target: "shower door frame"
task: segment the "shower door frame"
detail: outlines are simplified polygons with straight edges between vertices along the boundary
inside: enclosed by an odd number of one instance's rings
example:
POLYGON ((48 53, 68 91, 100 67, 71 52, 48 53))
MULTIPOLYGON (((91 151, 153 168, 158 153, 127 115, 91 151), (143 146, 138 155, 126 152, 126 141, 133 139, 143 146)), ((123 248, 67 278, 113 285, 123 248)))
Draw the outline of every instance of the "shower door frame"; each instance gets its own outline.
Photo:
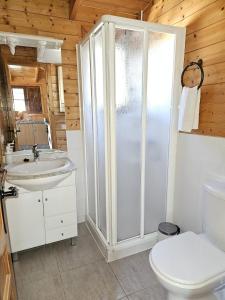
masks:
MULTIPOLYGON (((106 225, 107 237, 105 238, 98 226, 98 205, 97 184, 95 179, 96 197, 95 196, 96 217, 96 225, 89 215, 87 197, 87 220, 90 224, 94 232, 108 251, 108 261, 113 260, 118 258, 124 256, 126 251, 127 255, 133 253, 132 250, 126 250, 134 245, 134 253, 145 249, 146 245, 154 244, 156 240, 156 234, 152 233, 148 234, 144 234, 145 174, 146 131, 147 117, 146 111, 147 103, 147 88, 148 48, 149 32, 161 32, 175 35, 174 41, 173 82, 171 92, 171 110, 169 139, 168 156, 166 214, 166 221, 173 221, 173 203, 174 195, 175 165, 177 138, 178 134, 177 127, 179 97, 181 92, 180 75, 182 71, 184 55, 185 36, 186 28, 150 23, 111 16, 103 16, 77 48, 78 52, 78 62, 80 59, 80 48, 89 40, 90 45, 89 49, 93 48, 93 35, 103 28, 103 69, 104 74, 103 78, 104 96, 105 126, 105 165, 106 187, 106 225), (115 117, 116 115, 115 104, 115 28, 119 28, 144 32, 143 68, 142 87, 142 99, 143 97, 142 112, 141 167, 141 195, 140 204, 141 208, 140 223, 140 235, 118 242, 117 239, 117 208, 116 165, 116 152, 115 117), (117 248, 120 253, 116 254, 117 248), (108 45, 107 50, 104 44, 108 45), (109 99, 109 106, 106 100, 109 99)), ((94 57, 93 51, 90 51, 90 70, 91 74, 92 102, 96 106, 95 91, 95 84, 93 80, 94 66, 94 57)), ((78 67, 78 77, 81 77, 81 67, 79 62, 78 67)), ((85 132, 84 133, 85 164, 87 163, 86 159, 85 132)), ((80 97, 82 99, 82 87, 79 87, 80 97)), ((95 115, 93 127, 96 128, 96 115, 95 115)), ((95 149, 97 144, 95 133, 94 138, 95 149)), ((95 174, 97 174, 97 163, 95 162, 95 174)), ((84 114, 81 101, 80 105, 82 113, 84 114)), ((86 175, 86 186, 87 184, 87 173, 86 175)), ((95 152, 95 159, 96 161, 96 150, 95 152)), ((86 196, 88 197, 86 187, 86 196)))

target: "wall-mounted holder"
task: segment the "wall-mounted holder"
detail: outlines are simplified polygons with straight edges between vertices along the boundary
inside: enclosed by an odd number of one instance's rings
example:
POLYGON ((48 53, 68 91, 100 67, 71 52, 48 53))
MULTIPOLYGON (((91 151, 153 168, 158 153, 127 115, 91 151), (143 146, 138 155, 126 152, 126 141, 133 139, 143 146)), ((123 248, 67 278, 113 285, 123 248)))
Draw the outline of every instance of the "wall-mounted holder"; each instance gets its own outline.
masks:
POLYGON ((198 89, 202 86, 204 79, 203 61, 204 60, 200 59, 196 62, 190 62, 184 69, 181 76, 181 83, 183 88, 185 85, 183 79, 185 73, 189 67, 196 65, 201 72, 201 78, 200 82, 198 86, 198 89))
POLYGON ((17 46, 30 47, 37 48, 37 60, 38 62, 47 63, 62 64, 61 53, 61 47, 63 43, 63 40, 60 40, 52 38, 40 36, 21 34, 6 32, 0 32, 0 44, 7 45, 9 46, 11 54, 15 56, 15 50, 17 46))

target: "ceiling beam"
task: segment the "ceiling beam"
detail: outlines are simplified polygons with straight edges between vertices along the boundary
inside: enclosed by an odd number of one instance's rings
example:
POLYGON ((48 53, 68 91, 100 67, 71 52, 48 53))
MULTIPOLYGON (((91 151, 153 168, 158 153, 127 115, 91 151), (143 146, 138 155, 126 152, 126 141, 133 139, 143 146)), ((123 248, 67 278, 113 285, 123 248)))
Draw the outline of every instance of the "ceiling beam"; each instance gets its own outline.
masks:
POLYGON ((70 14, 69 12, 70 18, 71 20, 75 20, 76 18, 77 13, 79 5, 81 4, 81 0, 70 0, 70 14))
POLYGON ((148 21, 148 17, 152 8, 153 4, 153 0, 150 0, 149 2, 144 8, 141 13, 140 18, 143 18, 143 21, 148 21))

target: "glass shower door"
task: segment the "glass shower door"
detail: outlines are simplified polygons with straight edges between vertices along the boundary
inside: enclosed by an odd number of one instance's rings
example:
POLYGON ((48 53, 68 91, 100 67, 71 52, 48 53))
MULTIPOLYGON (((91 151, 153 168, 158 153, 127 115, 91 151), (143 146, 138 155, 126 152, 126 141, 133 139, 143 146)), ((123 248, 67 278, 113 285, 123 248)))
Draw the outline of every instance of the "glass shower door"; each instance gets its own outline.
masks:
POLYGON ((80 79, 84 114, 83 114, 87 191, 88 220, 90 225, 107 248, 109 257, 113 259, 121 255, 126 247, 136 246, 140 242, 147 247, 150 240, 156 237, 150 233, 156 232, 159 223, 166 220, 166 216, 170 218, 173 195, 174 167, 175 157, 174 150, 177 136, 175 120, 177 115, 177 105, 179 98, 179 70, 182 70, 183 50, 185 33, 183 29, 176 29, 162 25, 125 20, 111 16, 102 18, 102 23, 97 24, 79 46, 80 52, 80 79), (171 175, 168 181, 168 171, 171 175))
POLYGON ((141 188, 141 148, 142 126, 142 81, 143 49, 144 33, 139 31, 115 28, 115 98, 116 114, 115 118, 116 146, 116 165, 117 171, 116 175, 117 197, 117 240, 120 241, 140 235, 140 210, 141 188))
POLYGON ((145 234, 151 233, 157 231, 159 223, 166 220, 167 192, 168 170, 170 133, 172 94, 173 86, 173 75, 174 51, 175 43, 173 34, 157 32, 149 32, 148 56, 147 93, 147 103, 146 150, 145 173, 145 198, 144 221, 144 228, 145 234))
POLYGON ((100 231, 101 231, 105 238, 107 238, 106 227, 106 183, 105 160, 105 119, 104 96, 104 80, 103 76, 104 72, 103 57, 103 46, 104 30, 103 26, 93 37, 94 70, 93 69, 94 77, 95 103, 96 130, 96 152, 97 168, 96 172, 97 178, 98 197, 97 201, 98 217, 98 227, 100 231))
POLYGON ((85 148, 86 170, 87 192, 88 214, 94 223, 96 222, 95 194, 95 182, 94 159, 94 142, 93 119, 93 110, 92 93, 91 86, 90 53, 89 40, 80 48, 81 62, 82 89, 84 117, 84 128, 85 148))

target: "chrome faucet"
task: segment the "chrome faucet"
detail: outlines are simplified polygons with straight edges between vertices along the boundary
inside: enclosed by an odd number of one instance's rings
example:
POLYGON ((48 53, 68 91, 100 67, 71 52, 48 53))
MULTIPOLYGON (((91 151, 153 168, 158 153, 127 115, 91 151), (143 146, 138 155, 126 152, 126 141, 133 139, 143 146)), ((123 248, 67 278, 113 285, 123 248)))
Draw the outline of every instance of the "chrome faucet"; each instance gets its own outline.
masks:
POLYGON ((39 145, 36 144, 32 146, 32 150, 34 159, 35 162, 39 157, 39 153, 40 154, 38 150, 37 151, 37 146, 39 145))

